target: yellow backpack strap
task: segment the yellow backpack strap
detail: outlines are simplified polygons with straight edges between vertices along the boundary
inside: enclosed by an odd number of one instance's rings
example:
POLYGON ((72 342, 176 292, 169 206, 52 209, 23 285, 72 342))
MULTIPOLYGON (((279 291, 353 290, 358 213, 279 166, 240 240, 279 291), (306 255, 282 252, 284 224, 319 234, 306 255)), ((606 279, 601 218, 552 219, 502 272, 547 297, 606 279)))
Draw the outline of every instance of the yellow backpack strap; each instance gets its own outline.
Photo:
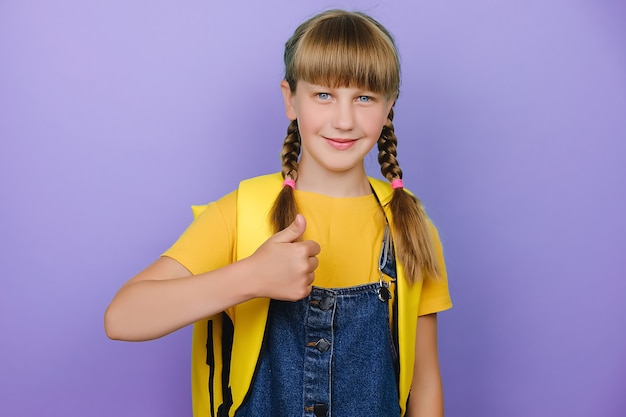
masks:
MULTIPOLYGON (((229 388, 224 390, 224 386, 228 387, 228 379, 233 328, 232 321, 225 313, 219 313, 194 323, 192 337, 192 365, 191 374, 192 400, 193 416, 214 417, 223 416, 232 402, 229 388)), ((206 209, 206 205, 191 206, 195 219, 206 209)))
MULTIPOLYGON (((231 363, 231 382, 233 401, 233 407, 230 414, 241 405, 251 385, 261 349, 265 330, 269 305, 269 299, 263 298, 257 298, 235 306, 235 324, 232 354, 236 360, 231 363)), ((253 254, 259 246, 267 240, 273 233, 269 220, 270 211, 282 186, 282 176, 278 173, 245 180, 239 184, 237 203, 237 260, 243 259, 253 254)))
MULTIPOLYGON (((397 286, 398 331, 399 367, 399 404, 401 408, 401 415, 405 414, 412 381, 415 358, 416 329, 422 285, 422 281, 409 285, 402 266, 396 258, 397 286)), ((370 178, 370 183, 382 206, 388 220, 392 222, 392 215, 389 208, 389 202, 393 191, 389 183, 378 179, 370 178)))
MULTIPOLYGON (((220 313, 195 323, 193 328, 192 345, 192 393, 193 415, 197 417, 223 417, 233 413, 241 404, 251 384, 262 343, 269 304, 268 299, 255 299, 235 307, 235 317, 241 317, 235 332, 231 318, 226 313, 220 313), (238 360, 232 364, 230 359, 233 354, 238 360)), ((272 233, 268 218, 271 207, 282 185, 282 176, 278 173, 243 181, 239 186, 237 200, 237 260, 250 256, 272 233)), ((206 209, 206 205, 191 206, 195 219, 206 209)))

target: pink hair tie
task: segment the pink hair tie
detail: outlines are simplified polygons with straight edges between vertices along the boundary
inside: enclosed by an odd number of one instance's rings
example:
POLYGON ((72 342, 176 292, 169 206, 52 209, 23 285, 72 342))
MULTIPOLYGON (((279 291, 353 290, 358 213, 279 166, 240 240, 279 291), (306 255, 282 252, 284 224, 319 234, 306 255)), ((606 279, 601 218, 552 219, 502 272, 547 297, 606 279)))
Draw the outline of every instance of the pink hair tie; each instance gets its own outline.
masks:
POLYGON ((402 179, 395 179, 391 181, 391 185, 392 189, 403 188, 404 188, 403 181, 402 179))
POLYGON ((283 186, 288 186, 295 190, 295 182, 294 180, 289 178, 285 178, 283 184, 283 186))

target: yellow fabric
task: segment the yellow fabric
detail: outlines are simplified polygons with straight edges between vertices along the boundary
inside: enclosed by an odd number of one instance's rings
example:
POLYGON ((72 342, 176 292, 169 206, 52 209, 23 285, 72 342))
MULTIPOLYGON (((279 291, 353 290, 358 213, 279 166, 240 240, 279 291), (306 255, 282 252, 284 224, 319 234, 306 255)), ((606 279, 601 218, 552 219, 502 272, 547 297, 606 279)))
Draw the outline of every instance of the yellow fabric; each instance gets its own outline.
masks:
MULTIPOLYGON (((318 257, 320 264, 316 271, 315 285, 322 287, 344 287, 377 281, 379 277, 377 267, 378 260, 385 222, 382 211, 373 194, 368 196, 348 198, 334 198, 319 194, 296 190, 295 195, 300 212, 307 220, 307 227, 303 238, 317 241, 323 249, 318 257)), ((164 255, 174 258, 195 274, 208 271, 232 262, 235 260, 237 210, 236 206, 238 192, 234 191, 207 207, 207 212, 202 214, 164 255)), ((195 206, 195 211, 200 212, 204 206, 195 206)))
MULTIPOLYGON (((304 238, 316 240, 321 246, 320 265, 316 271, 315 285, 326 287, 350 286, 379 280, 377 265, 385 222, 383 214, 374 195, 349 198, 336 198, 296 190, 296 200, 300 211, 308 221, 304 238)), ((272 234, 266 218, 282 183, 279 173, 244 181, 236 191, 209 205, 194 207, 195 220, 179 239, 164 255, 177 260, 194 274, 209 271, 250 255, 272 234), (237 237, 237 224, 247 232, 244 239, 237 237)), ((399 311, 398 315, 401 367, 400 384, 400 406, 404 412, 412 377, 417 316, 441 311, 451 307, 441 247, 436 231, 433 227, 440 264, 444 273, 440 279, 408 286, 401 275, 398 287, 399 311)), ((230 309, 229 314, 235 323, 231 384, 233 388, 233 412, 241 403, 251 382, 262 340, 267 312, 268 299, 255 299, 230 309)), ((205 362, 206 320, 194 328, 193 377, 194 415, 207 415, 208 403, 206 391, 208 372, 205 362)), ((391 193, 388 182, 369 179, 383 206, 387 203, 391 193)), ((398 273, 404 275, 400 266, 398 273)))

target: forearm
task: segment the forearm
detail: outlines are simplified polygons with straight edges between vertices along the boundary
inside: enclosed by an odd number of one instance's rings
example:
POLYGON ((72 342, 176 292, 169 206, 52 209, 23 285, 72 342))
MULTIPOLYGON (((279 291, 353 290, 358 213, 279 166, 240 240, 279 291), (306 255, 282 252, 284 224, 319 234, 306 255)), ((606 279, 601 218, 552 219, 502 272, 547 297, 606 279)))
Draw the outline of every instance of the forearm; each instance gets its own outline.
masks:
POLYGON ((407 413, 407 417, 444 417, 442 380, 439 365, 437 347, 437 318, 436 313, 419 317, 416 332, 415 363, 407 413))
POLYGON ((108 336, 113 339, 131 341, 143 341, 161 337, 187 325, 250 299, 249 286, 245 282, 246 277, 245 266, 241 263, 235 263, 208 273, 181 278, 161 279, 148 279, 131 282, 122 287, 105 312, 105 329, 108 336))
POLYGON ((409 404, 406 417, 444 417, 443 396, 443 391, 440 377, 437 381, 434 380, 428 384, 423 386, 413 386, 409 400, 409 404))
POLYGON ((321 248, 314 241, 298 241, 306 227, 305 219, 299 214, 288 228, 275 234, 263 243, 251 256, 210 272, 193 276, 183 265, 168 257, 161 258, 127 282, 116 295, 105 313, 105 330, 109 338, 132 341, 149 340, 163 336, 189 324, 254 298, 263 297, 291 301, 301 300, 310 293, 318 261, 316 256, 321 248))

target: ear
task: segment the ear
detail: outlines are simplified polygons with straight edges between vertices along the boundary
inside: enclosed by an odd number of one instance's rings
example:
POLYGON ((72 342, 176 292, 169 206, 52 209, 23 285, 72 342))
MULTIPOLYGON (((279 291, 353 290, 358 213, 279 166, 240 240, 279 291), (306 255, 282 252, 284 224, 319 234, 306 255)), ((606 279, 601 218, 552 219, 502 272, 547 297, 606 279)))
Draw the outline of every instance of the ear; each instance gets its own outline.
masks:
POLYGON ((296 120, 297 118, 296 111, 294 105, 294 93, 292 92, 288 82, 286 80, 282 80, 280 84, 281 90, 283 96, 286 114, 289 120, 296 120))

